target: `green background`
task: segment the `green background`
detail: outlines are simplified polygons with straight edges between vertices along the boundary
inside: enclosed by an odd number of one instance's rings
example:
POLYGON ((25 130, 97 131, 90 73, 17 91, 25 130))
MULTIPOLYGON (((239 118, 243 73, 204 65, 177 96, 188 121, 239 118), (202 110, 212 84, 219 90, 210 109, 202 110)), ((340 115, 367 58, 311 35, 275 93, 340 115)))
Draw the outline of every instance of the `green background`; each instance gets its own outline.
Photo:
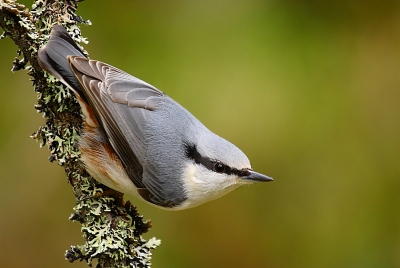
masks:
MULTIPOLYGON (((146 81, 167 93, 190 111, 214 132, 234 143, 248 155, 255 170, 274 177, 274 182, 241 188, 220 199, 187 211, 171 212, 160 210, 132 197, 128 197, 146 217, 152 219, 153 227, 146 238, 155 237, 162 239, 162 246, 153 252, 153 267, 400 267, 400 138, 400 1, 311 1, 208 1, 95 1, 81 2, 77 13, 92 21, 93 26, 81 28, 91 43, 85 46, 91 57, 111 64, 146 81)), ((78 224, 68 220, 75 202, 62 168, 47 161, 50 152, 28 137, 45 121, 35 110, 36 95, 24 71, 10 72, 16 48, 10 39, 0 41, 0 267, 87 267, 84 263, 69 264, 62 255, 71 245, 83 243, 78 224)))

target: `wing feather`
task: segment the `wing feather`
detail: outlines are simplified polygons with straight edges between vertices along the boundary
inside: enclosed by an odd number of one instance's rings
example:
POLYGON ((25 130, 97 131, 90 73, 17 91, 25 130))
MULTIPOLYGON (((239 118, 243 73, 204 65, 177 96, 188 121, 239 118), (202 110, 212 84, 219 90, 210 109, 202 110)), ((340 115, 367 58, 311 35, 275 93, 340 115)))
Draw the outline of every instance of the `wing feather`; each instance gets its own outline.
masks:
POLYGON ((138 188, 146 188, 142 182, 143 164, 140 160, 145 158, 146 145, 146 141, 144 129, 146 123, 142 107, 132 106, 132 108, 128 107, 127 103, 135 101, 131 98, 136 96, 130 93, 136 91, 136 87, 141 87, 138 93, 139 99, 148 98, 155 96, 163 96, 162 92, 135 78, 113 67, 97 61, 91 60, 81 57, 76 57, 70 56, 69 61, 70 65, 76 77, 84 89, 84 93, 90 104, 94 108, 96 115, 100 120, 106 132, 113 147, 121 159, 125 169, 131 179, 138 188), (130 99, 126 98, 129 93, 130 99))

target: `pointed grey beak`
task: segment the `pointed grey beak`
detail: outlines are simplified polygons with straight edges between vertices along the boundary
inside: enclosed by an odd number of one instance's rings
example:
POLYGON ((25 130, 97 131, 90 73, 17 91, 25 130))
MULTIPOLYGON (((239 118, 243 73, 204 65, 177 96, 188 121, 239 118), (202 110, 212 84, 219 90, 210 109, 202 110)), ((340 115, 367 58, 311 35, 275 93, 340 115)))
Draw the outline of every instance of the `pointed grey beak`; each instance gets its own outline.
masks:
POLYGON ((257 182, 264 182, 273 181, 273 178, 262 174, 251 170, 248 170, 249 174, 245 176, 242 177, 243 180, 247 180, 257 182))

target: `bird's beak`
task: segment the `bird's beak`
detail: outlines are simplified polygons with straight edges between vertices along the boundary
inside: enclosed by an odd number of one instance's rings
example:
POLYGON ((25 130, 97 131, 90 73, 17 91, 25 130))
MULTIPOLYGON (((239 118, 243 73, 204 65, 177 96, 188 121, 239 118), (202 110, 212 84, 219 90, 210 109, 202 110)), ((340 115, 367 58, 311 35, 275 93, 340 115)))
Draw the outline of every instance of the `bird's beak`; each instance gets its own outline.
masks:
POLYGON ((248 170, 249 174, 246 176, 242 177, 243 180, 246 180, 256 182, 264 182, 273 181, 273 178, 257 172, 250 170, 248 170))

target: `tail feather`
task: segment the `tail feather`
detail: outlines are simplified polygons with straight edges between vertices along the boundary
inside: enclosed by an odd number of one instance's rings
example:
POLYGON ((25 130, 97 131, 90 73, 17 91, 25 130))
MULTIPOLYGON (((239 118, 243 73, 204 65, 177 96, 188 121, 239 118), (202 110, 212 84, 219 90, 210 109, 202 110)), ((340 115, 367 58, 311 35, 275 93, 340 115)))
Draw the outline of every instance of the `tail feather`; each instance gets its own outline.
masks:
POLYGON ((41 48, 38 53, 38 61, 40 66, 49 73, 57 78, 77 93, 82 91, 79 84, 72 71, 68 62, 67 57, 72 56, 86 57, 81 50, 70 36, 64 27, 60 25, 54 25, 48 43, 41 48))

